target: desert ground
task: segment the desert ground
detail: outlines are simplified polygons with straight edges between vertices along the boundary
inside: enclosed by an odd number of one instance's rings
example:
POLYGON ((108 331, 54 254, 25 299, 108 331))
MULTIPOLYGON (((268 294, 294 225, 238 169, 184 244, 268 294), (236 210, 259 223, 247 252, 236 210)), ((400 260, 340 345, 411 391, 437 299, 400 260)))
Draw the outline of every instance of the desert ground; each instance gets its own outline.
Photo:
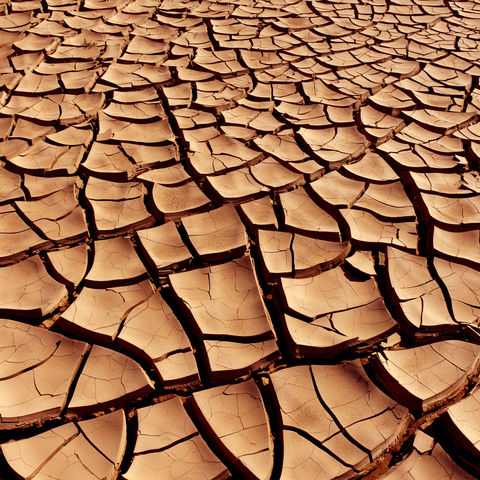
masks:
POLYGON ((464 480, 480 478, 480 1, 414 0, 211 0, 0 0, 0 480, 341 480, 464 480))

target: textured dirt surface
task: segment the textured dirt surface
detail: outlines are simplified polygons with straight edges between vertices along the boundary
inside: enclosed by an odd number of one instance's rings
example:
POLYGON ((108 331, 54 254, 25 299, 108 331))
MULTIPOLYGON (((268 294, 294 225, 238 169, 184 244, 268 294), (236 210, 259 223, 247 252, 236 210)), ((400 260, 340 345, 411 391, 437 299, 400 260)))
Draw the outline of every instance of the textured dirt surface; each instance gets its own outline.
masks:
POLYGON ((480 478, 480 239, 480 2, 436 0, 249 1, 113 0, 0 0, 0 479, 5 480, 325 480, 333 479, 460 480, 480 478))

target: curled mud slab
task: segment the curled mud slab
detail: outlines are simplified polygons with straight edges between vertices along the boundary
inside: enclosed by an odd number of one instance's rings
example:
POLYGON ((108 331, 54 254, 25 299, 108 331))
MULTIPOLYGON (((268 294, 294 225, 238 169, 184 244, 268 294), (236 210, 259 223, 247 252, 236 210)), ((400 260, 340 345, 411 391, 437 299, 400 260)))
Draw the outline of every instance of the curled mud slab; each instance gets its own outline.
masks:
POLYGON ((477 1, 257 0, 0 0, 0 480, 293 480, 466 480, 480 477, 480 5, 477 1))

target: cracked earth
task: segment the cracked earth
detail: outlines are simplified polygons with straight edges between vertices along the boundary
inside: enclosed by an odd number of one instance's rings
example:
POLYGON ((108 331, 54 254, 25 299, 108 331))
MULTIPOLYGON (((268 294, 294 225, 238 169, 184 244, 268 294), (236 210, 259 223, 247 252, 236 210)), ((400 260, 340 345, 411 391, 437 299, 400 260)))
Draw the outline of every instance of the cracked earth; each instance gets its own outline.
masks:
POLYGON ((439 0, 233 0, 0 0, 0 480, 328 480, 332 479, 465 480, 480 478, 480 2, 439 0))

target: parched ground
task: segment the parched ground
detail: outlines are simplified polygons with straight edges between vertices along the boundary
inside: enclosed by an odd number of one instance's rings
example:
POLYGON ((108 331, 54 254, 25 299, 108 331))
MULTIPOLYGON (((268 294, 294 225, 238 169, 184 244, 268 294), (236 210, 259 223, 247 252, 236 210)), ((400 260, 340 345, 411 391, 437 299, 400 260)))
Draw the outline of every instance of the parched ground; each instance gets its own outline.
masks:
POLYGON ((480 197, 480 2, 437 0, 248 1, 100 0, 0 0, 0 325, 0 479, 7 480, 328 480, 332 479, 461 480, 480 478, 480 197))

